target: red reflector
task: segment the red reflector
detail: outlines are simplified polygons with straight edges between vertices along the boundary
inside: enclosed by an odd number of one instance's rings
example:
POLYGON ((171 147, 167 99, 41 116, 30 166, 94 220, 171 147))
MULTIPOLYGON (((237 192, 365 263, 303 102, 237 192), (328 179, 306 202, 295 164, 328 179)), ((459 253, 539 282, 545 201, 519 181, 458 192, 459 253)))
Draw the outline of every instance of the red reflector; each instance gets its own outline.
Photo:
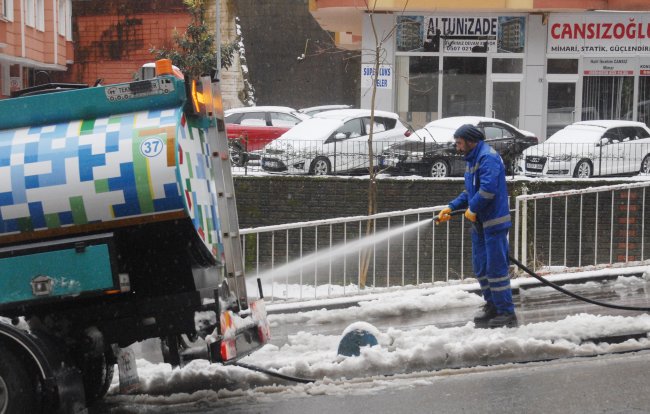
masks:
POLYGON ((407 138, 408 137, 413 133, 409 130, 406 130, 404 134, 407 138))
POLYGON ((222 361, 227 361, 236 357, 236 352, 235 341, 233 340, 223 340, 220 346, 220 350, 222 361))

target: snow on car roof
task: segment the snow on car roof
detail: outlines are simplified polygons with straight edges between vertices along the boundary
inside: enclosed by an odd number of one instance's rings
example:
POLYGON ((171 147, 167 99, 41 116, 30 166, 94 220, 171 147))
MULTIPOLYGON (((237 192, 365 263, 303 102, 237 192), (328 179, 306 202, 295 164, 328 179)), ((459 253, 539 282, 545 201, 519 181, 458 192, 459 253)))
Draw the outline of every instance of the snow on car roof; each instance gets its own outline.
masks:
POLYGON ((317 112, 341 109, 346 109, 351 108, 351 105, 339 104, 334 104, 330 105, 324 105, 302 108, 301 108, 297 111, 304 113, 309 113, 313 111, 317 112))
POLYGON ((267 112, 271 111, 278 112, 292 113, 299 112, 295 109, 290 107, 280 106, 251 106, 249 107, 241 107, 233 108, 225 110, 225 113, 232 113, 255 112, 267 112))
POLYGON ((336 129, 343 125, 343 121, 339 119, 326 118, 320 117, 315 117, 306 120, 298 124, 282 135, 278 140, 314 140, 325 139, 331 135, 336 129))
POLYGON ((582 121, 576 122, 568 126, 581 125, 587 125, 594 126, 602 128, 606 128, 626 126, 638 126, 645 127, 645 123, 633 121, 623 120, 590 120, 588 121, 582 121))
MULTIPOLYGON (((370 109, 338 109, 340 110, 335 110, 318 113, 313 116, 316 118, 323 118, 336 119, 343 120, 356 117, 370 116, 371 112, 370 109)), ((380 117, 386 117, 396 119, 400 118, 396 113, 378 110, 374 110, 374 115, 380 117)))

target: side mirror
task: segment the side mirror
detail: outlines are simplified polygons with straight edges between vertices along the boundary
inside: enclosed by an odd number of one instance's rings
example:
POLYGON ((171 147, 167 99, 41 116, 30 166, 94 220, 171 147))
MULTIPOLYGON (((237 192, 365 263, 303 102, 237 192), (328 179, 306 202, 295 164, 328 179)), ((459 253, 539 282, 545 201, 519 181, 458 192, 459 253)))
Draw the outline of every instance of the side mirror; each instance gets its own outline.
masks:
POLYGON ((335 139, 339 140, 346 139, 347 137, 345 133, 340 132, 335 135, 335 139))

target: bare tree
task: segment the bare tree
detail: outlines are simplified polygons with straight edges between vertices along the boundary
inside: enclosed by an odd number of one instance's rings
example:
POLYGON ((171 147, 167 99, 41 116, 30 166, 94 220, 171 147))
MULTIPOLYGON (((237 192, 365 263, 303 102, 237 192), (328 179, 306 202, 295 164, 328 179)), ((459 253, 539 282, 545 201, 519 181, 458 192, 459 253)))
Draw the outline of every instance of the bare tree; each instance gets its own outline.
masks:
MULTIPOLYGON (((377 79, 381 64, 385 61, 386 55, 386 50, 384 46, 387 41, 392 41, 398 25, 395 25, 386 33, 381 38, 378 34, 374 19, 376 8, 376 0, 365 0, 366 11, 369 15, 370 25, 372 29, 374 44, 371 52, 371 56, 373 63, 373 71, 371 77, 372 84, 371 88, 370 127, 368 138, 369 179, 368 194, 368 215, 372 215, 378 213, 378 208, 377 197, 378 193, 377 186, 377 170, 375 169, 373 140, 376 97, 377 89, 377 79)), ((365 289, 370 262, 372 255, 372 249, 366 249, 361 254, 361 261, 359 279, 359 287, 365 289)), ((367 237, 373 234, 375 225, 375 220, 367 220, 365 233, 367 237)), ((402 12, 406 7, 409 1, 406 0, 402 12)))

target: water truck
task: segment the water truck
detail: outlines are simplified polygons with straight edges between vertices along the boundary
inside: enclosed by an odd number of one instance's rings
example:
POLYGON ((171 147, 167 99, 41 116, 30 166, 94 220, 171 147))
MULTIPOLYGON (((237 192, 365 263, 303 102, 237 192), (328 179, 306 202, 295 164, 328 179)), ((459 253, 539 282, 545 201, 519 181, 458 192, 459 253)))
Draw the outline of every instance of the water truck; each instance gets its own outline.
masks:
POLYGON ((249 299, 246 287, 233 183, 219 85, 207 75, 195 80, 179 74, 166 59, 156 63, 156 76, 121 84, 91 87, 75 84, 50 84, 24 89, 0 104, 0 414, 51 412, 81 413, 108 391, 117 363, 123 391, 137 386, 137 370, 131 344, 151 338, 160 338, 165 361, 177 365, 197 354, 214 362, 231 363, 267 343, 270 335, 260 290, 258 298, 249 299))

